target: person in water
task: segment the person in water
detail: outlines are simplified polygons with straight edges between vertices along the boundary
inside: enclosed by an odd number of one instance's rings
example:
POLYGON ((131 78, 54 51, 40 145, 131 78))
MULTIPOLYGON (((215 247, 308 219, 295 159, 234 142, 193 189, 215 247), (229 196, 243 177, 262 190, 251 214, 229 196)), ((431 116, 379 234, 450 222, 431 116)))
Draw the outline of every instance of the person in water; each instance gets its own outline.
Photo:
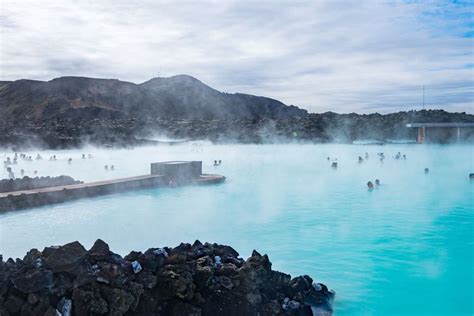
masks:
POLYGON ((25 172, 24 168, 23 170, 22 168, 20 171, 22 178, 24 176, 25 172))
POLYGON ((359 156, 358 161, 358 163, 361 163, 365 160, 360 156, 359 156))
POLYGON ((470 180, 474 180, 474 173, 470 173, 469 176, 469 178, 470 180))
POLYGON ((218 162, 219 165, 222 163, 220 159, 218 162))
POLYGON ((69 158, 68 161, 69 164, 73 163, 72 162, 72 158, 69 158))
POLYGON ((86 159, 86 155, 84 154, 82 154, 82 159, 86 159))
POLYGON ((337 168, 338 165, 337 162, 333 162, 331 165, 332 168, 337 168))
POLYGON ((115 169, 114 165, 111 165, 110 170, 113 170, 111 171, 115 170, 115 169))
POLYGON ((9 178, 10 179, 12 180, 15 179, 14 173, 13 172, 11 168, 12 167, 7 167, 7 170, 9 178))
POLYGON ((425 174, 429 173, 429 168, 425 168, 424 171, 425 174))
POLYGON ((367 151, 365 154, 365 159, 367 160, 369 157, 369 155, 367 151))
POLYGON ((374 186, 372 182, 370 181, 368 181, 367 184, 367 186, 370 191, 373 190, 374 186))
POLYGON ((107 165, 105 165, 104 168, 105 170, 109 170, 109 166, 107 165))
POLYGON ((175 188, 177 185, 176 181, 174 179, 170 179, 169 183, 168 184, 169 187, 175 188))
POLYGON ((214 166, 218 166, 217 160, 214 160, 214 166))
POLYGON ((379 179, 376 179, 375 181, 375 185, 378 186, 380 186, 380 182, 379 179))

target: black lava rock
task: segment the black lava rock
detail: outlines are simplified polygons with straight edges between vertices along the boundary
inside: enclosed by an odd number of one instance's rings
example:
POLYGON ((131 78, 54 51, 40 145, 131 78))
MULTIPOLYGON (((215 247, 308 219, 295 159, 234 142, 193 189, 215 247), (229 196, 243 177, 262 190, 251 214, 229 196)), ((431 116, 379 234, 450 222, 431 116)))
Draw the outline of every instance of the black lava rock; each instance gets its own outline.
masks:
POLYGON ((290 275, 272 270, 268 256, 262 255, 255 250, 247 260, 240 259, 238 254, 232 247, 207 243, 181 244, 174 248, 152 248, 143 252, 132 252, 123 258, 112 252, 104 241, 98 239, 88 252, 78 241, 58 247, 47 247, 41 252, 35 249, 30 250, 23 260, 3 260, 0 255, 0 315, 170 315, 174 316, 189 315, 331 315, 334 293, 322 284, 316 283, 308 276, 302 276, 291 279, 290 275))

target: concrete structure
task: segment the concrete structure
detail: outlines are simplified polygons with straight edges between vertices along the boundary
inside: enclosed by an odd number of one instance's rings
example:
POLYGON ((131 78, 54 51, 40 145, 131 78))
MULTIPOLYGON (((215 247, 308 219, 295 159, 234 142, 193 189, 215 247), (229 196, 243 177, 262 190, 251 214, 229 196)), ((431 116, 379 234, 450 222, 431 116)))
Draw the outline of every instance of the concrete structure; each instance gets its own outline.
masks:
POLYGON ((461 136, 461 128, 474 128, 474 123, 411 123, 406 125, 407 128, 417 128, 418 133, 417 134, 417 143, 424 143, 426 139, 426 133, 428 128, 445 129, 456 129, 457 140, 460 140, 461 136))
POLYGON ((168 161, 170 162, 151 163, 151 174, 158 174, 163 175, 170 180, 175 181, 181 183, 186 183, 190 182, 194 179, 198 179, 202 174, 202 161, 168 161))
POLYGON ((197 185, 210 184, 217 184, 225 181, 225 177, 220 175, 202 174, 202 161, 180 162, 173 162, 155 163, 151 164, 151 174, 147 175, 102 181, 70 185, 37 189, 0 193, 0 211, 9 211, 46 205, 78 199, 122 192, 126 191, 156 187, 172 186, 193 184, 197 185))

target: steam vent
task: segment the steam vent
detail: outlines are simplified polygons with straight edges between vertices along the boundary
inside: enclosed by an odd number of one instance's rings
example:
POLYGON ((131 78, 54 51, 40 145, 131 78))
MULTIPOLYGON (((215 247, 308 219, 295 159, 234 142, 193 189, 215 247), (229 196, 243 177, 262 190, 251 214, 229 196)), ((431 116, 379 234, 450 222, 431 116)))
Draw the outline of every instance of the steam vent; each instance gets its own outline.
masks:
POLYGON ((139 176, 94 182, 59 186, 53 186, 17 191, 4 192, 0 193, 0 211, 9 211, 34 207, 63 202, 77 199, 97 196, 133 190, 150 188, 155 187, 173 187, 185 185, 194 185, 215 184, 225 182, 225 177, 220 175, 202 173, 202 161, 168 161, 170 162, 151 163, 151 174, 139 176))

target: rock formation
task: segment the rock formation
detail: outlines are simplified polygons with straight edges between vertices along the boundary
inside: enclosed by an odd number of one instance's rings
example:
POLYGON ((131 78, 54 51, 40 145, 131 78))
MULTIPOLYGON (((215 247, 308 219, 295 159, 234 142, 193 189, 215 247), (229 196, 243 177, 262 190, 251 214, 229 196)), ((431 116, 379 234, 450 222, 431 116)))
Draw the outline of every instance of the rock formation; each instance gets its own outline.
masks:
POLYGON ((0 193, 5 192, 18 191, 36 189, 51 187, 60 186, 70 185, 83 183, 82 181, 78 181, 69 176, 61 175, 62 176, 52 177, 48 176, 44 177, 36 177, 32 178, 27 176, 21 178, 11 179, 6 179, 0 180, 0 193))
MULTIPOLYGON (((356 140, 374 140, 382 142, 388 140, 416 140, 417 129, 406 128, 405 124, 412 122, 467 122, 474 123, 474 115, 462 113, 450 113, 440 110, 400 112, 386 115, 376 114, 367 115, 326 113, 276 119, 264 118, 218 119, 220 120, 165 118, 122 118, 118 119, 100 118, 55 119, 44 121, 0 121, 0 147, 8 147, 19 150, 26 147, 40 147, 53 149, 76 148, 86 144, 94 144, 100 146, 128 147, 133 146, 162 144, 151 139, 156 135, 163 135, 173 139, 208 140, 218 143, 226 142, 235 143, 266 143, 309 142, 313 143, 334 142, 351 143, 356 140)), ((428 141, 444 142, 457 141, 455 129, 443 131, 443 135, 435 136, 433 129, 427 133, 433 137, 428 141)), ((474 128, 462 130, 462 141, 474 142, 474 128)))
POLYGON ((316 283, 307 275, 292 278, 287 274, 272 270, 269 258, 254 251, 249 259, 243 261, 235 250, 228 246, 197 242, 190 244, 183 243, 174 248, 152 248, 143 253, 134 251, 124 257, 112 252, 104 241, 98 239, 88 252, 78 241, 57 247, 47 247, 41 252, 35 249, 30 250, 23 259, 0 261, 0 315, 330 315, 332 311, 331 305, 334 295, 324 284, 316 283))

